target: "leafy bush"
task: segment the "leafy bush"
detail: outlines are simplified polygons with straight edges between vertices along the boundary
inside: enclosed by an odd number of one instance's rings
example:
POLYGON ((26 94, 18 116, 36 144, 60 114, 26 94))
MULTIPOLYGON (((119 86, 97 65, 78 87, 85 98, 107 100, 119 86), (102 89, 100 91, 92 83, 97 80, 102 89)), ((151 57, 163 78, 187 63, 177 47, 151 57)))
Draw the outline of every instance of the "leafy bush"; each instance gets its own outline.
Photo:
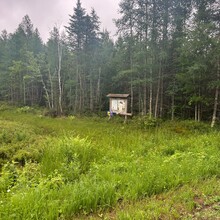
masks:
POLYGON ((75 116, 74 115, 70 115, 69 114, 68 119, 73 120, 75 119, 75 116))
POLYGON ((29 106, 25 106, 17 109, 17 113, 35 113, 36 112, 35 109, 29 106))
POLYGON ((8 105, 8 104, 4 102, 0 102, 0 111, 4 111, 12 109, 12 107, 8 105))
POLYGON ((0 143, 3 143, 1 144, 6 143, 7 144, 12 142, 13 134, 12 134, 8 132, 4 129, 3 129, 0 134, 0 143))
POLYGON ((92 146, 90 142, 89 143, 86 139, 63 137, 59 138, 49 138, 45 144, 45 148, 41 163, 42 163, 42 170, 45 174, 49 174, 55 170, 57 170, 61 173, 64 173, 66 177, 69 181, 72 181, 79 177, 79 175, 88 171, 90 167, 90 163, 99 158, 99 151, 92 146))
POLYGON ((0 177, 0 194, 3 193, 10 192, 11 188, 16 184, 17 176, 17 170, 14 162, 12 163, 7 162, 2 168, 1 174, 0 177))
POLYGON ((203 132, 207 132, 211 131, 211 128, 209 124, 201 122, 191 121, 184 121, 179 123, 183 125, 181 126, 183 126, 187 129, 195 131, 203 132))
POLYGON ((205 133, 203 132, 208 132, 212 131, 212 130, 209 124, 202 122, 198 122, 190 120, 185 120, 187 121, 179 121, 169 122, 165 124, 166 128, 169 129, 174 132, 180 134, 188 134, 196 132, 205 133))
POLYGON ((148 116, 138 116, 140 117, 133 118, 133 123, 138 125, 140 128, 145 129, 153 128, 158 127, 161 123, 162 122, 161 119, 151 118, 148 116))

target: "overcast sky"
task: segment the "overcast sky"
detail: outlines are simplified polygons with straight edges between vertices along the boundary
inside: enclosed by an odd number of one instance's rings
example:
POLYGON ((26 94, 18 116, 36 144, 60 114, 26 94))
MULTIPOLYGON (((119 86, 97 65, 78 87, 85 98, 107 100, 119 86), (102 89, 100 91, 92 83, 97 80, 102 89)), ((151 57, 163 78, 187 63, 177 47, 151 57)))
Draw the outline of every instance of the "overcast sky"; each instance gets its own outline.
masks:
MULTIPOLYGON (((73 15, 73 9, 76 5, 77 0, 0 0, 0 31, 6 29, 10 34, 17 28, 19 23, 21 23, 23 17, 27 14, 30 18, 34 26, 34 28, 38 28, 39 31, 43 40, 46 41, 49 35, 50 31, 56 23, 59 26, 63 26, 68 24, 69 20, 69 15, 73 15)), ((89 14, 92 7, 96 10, 102 24, 101 27, 107 29, 113 35, 115 34, 116 30, 115 26, 112 20, 113 19, 118 17, 118 5, 121 0, 81 0, 82 6, 89 14)))

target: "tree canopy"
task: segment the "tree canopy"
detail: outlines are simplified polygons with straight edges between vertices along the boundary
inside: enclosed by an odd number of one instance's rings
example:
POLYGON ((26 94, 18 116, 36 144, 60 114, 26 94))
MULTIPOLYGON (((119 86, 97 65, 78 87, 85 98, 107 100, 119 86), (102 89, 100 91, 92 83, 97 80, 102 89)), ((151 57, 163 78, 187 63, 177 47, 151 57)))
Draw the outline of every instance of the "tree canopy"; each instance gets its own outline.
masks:
POLYGON ((219 14, 220 8, 217 0, 121 0, 119 7, 119 19, 115 20, 118 36, 114 43, 107 30, 100 31, 101 22, 94 8, 89 13, 78 0, 64 32, 55 26, 51 32, 47 42, 43 43, 38 30, 32 22, 29 16, 25 15, 21 22, 13 33, 9 33, 5 30, 1 32, 0 41, 0 100, 16 105, 36 105, 45 106, 58 114, 71 113, 95 113, 108 110, 106 94, 110 93, 127 93, 131 95, 130 109, 132 113, 158 118, 176 118, 202 120, 211 120, 213 127, 219 115, 218 104, 220 80, 220 44, 219 40, 220 34, 219 14))

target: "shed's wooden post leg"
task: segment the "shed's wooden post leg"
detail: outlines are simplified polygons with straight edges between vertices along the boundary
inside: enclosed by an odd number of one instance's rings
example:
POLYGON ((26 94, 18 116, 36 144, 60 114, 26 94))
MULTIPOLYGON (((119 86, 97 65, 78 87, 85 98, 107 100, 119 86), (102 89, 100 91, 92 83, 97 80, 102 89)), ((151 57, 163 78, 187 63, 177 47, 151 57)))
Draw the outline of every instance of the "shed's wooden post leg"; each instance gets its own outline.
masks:
POLYGON ((127 115, 125 115, 125 118, 124 123, 128 122, 127 121, 127 115))

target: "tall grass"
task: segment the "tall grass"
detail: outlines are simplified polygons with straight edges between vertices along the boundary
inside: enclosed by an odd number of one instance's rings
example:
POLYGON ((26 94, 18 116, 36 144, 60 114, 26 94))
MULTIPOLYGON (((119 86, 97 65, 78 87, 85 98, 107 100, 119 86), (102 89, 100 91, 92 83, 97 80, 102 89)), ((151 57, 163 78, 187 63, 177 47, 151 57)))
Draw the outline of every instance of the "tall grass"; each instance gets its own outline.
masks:
MULTIPOLYGON (((19 113, 21 117, 17 118, 11 113, 0 114, 0 123, 4 124, 4 120, 16 120, 17 126, 31 129, 23 129, 24 136, 19 140, 11 142, 18 143, 28 143, 30 155, 24 157, 25 163, 19 166, 14 163, 7 163, 2 168, 0 180, 0 196, 0 219, 67 219, 79 214, 87 214, 113 208, 118 203, 125 201, 134 201, 162 193, 192 182, 220 176, 220 146, 219 142, 220 132, 210 130, 204 125, 199 126, 191 122, 167 123, 158 127, 144 129, 135 124, 126 125, 98 119, 52 119, 19 113), (26 137, 34 137, 33 142, 28 142, 26 137), (33 149, 39 149, 37 157, 33 149)), ((4 125, 6 135, 12 127, 4 125)), ((4 142, 6 148, 10 145, 4 142)), ((18 150, 13 153, 18 154, 18 150)))

